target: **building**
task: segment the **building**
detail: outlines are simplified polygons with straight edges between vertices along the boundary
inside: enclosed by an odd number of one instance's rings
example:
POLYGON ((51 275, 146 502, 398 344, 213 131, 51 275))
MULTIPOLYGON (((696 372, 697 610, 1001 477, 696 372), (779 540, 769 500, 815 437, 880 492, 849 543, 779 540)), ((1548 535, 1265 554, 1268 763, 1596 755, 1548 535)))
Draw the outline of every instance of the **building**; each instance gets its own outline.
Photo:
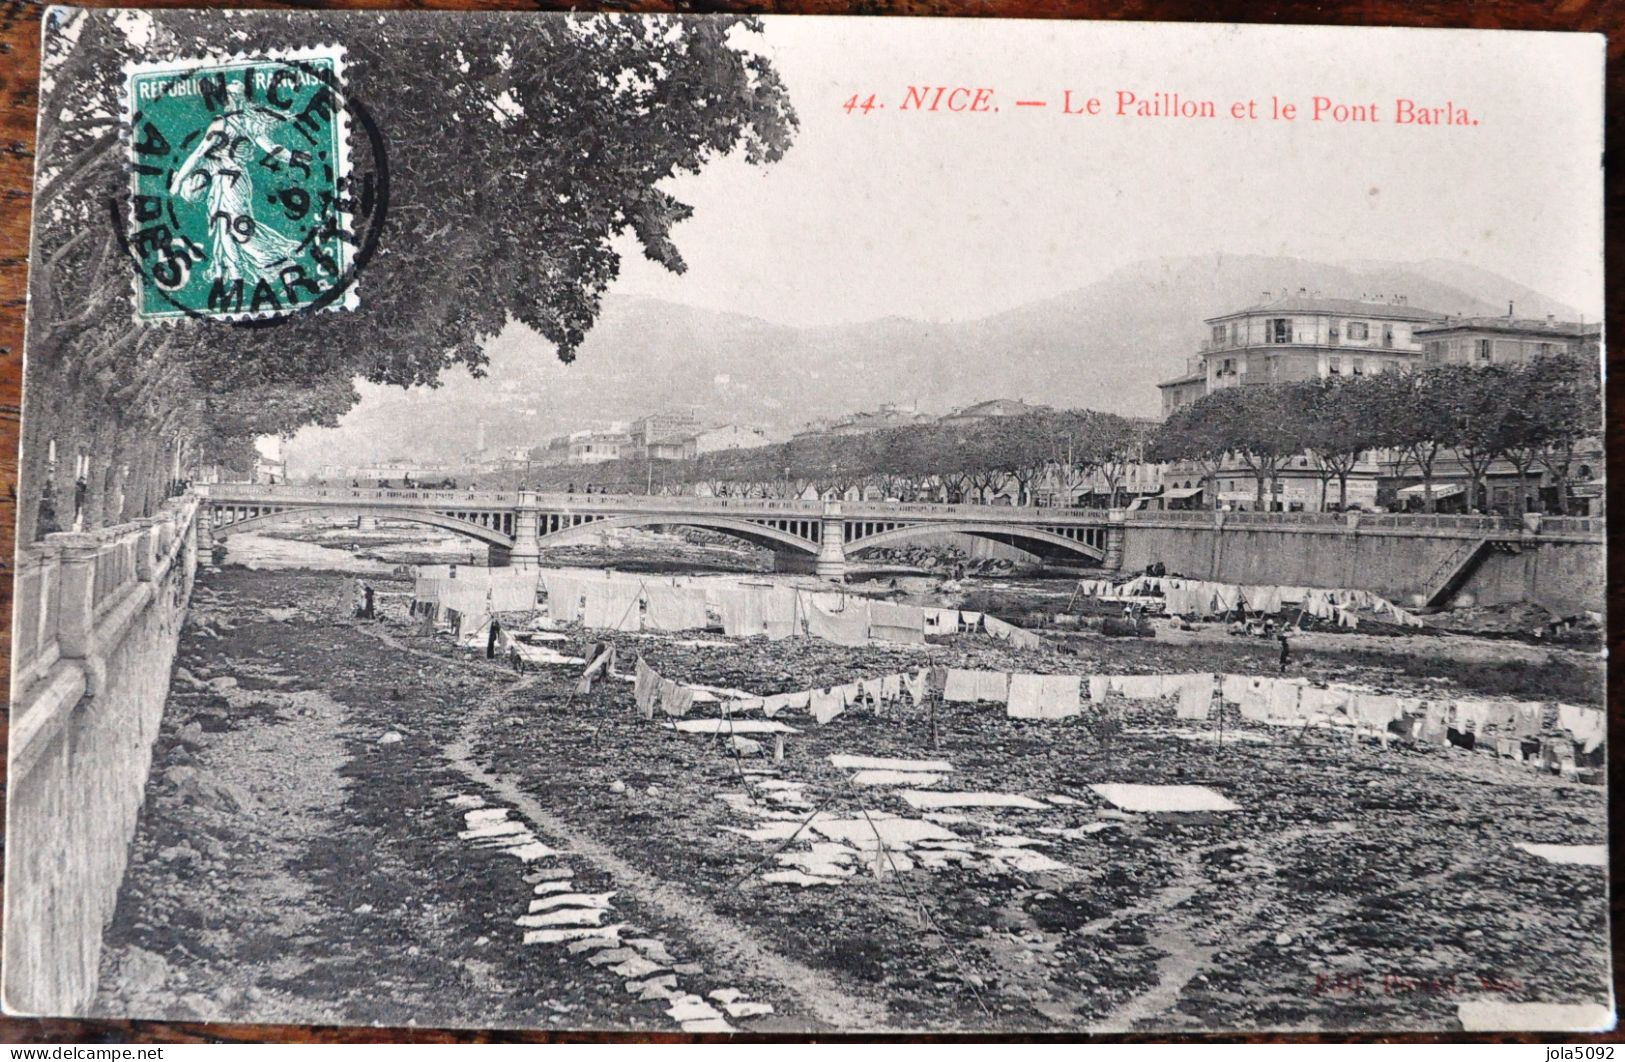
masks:
POLYGON ((627 456, 649 459, 678 460, 694 456, 690 442, 701 426, 691 413, 664 412, 645 416, 633 422, 628 433, 629 449, 627 456))
POLYGON ((931 417, 918 411, 916 404, 884 403, 875 411, 859 412, 834 419, 821 429, 803 434, 825 433, 835 435, 853 435, 930 423, 931 417))
POLYGON ((576 465, 592 465, 616 460, 632 455, 633 448, 630 434, 621 430, 611 429, 607 430, 585 430, 572 433, 568 436, 568 450, 566 463, 576 465))
POLYGON ((1164 419, 1178 409, 1189 405, 1206 394, 1208 390, 1208 375, 1204 357, 1200 355, 1194 355, 1187 358, 1186 370, 1183 374, 1158 384, 1161 394, 1162 412, 1164 419))
POLYGON ((1447 320, 1443 313, 1410 306, 1404 297, 1395 295, 1385 300, 1330 298, 1300 288, 1296 294, 1269 295, 1257 304, 1204 320, 1208 335, 1181 375, 1160 384, 1164 417, 1210 392, 1236 385, 1281 383, 1343 375, 1355 376, 1412 368, 1420 362, 1423 350, 1414 332, 1447 320))
POLYGON ((999 398, 952 410, 937 422, 945 426, 962 426, 975 424, 986 420, 1020 416, 1028 414, 1048 411, 1051 407, 1028 404, 1018 399, 999 398))
POLYGON ((752 448, 767 445, 766 434, 759 429, 731 423, 700 430, 690 438, 694 456, 724 450, 752 448))
POLYGON ((1541 357, 1570 353, 1600 356, 1601 325, 1561 321, 1550 315, 1543 319, 1519 319, 1512 315, 1511 304, 1505 317, 1456 317, 1416 330, 1415 337, 1423 347, 1423 366, 1466 365, 1522 365, 1541 357))

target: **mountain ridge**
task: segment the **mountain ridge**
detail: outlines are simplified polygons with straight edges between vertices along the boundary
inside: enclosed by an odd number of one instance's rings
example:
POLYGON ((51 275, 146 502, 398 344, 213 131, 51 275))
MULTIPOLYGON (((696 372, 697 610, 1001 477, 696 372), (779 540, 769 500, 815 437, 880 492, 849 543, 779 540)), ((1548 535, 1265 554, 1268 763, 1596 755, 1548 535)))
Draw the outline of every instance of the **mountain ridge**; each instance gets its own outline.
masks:
POLYGON ((1258 303, 1267 293, 1318 291, 1328 296, 1405 295, 1410 306, 1466 315, 1500 315, 1511 300, 1520 316, 1578 317, 1578 312, 1505 277, 1449 260, 1316 262, 1282 256, 1216 254, 1138 260, 1088 284, 982 317, 961 321, 924 321, 901 317, 804 327, 640 295, 611 295, 572 365, 562 365, 541 338, 515 325, 491 342, 486 377, 452 376, 439 388, 409 392, 371 387, 336 429, 308 429, 296 436, 288 452, 303 466, 339 451, 369 458, 451 459, 476 449, 475 425, 484 422, 487 445, 535 445, 552 435, 669 409, 692 410, 701 420, 751 423, 781 435, 811 420, 899 402, 933 413, 998 396, 1133 415, 1154 415, 1160 406, 1155 384, 1180 373, 1205 336, 1203 319, 1258 303))

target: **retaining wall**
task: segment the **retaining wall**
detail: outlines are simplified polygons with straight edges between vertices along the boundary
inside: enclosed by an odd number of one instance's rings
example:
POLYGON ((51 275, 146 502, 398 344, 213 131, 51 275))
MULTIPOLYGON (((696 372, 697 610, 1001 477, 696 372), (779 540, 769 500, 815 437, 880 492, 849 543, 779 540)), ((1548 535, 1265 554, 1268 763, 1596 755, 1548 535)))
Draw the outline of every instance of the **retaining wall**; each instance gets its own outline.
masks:
POLYGON ((1606 535, 1597 521, 1532 519, 1527 525, 1491 517, 1322 517, 1295 523, 1268 519, 1299 514, 1180 513, 1176 514, 1137 514, 1125 524, 1123 570, 1135 572, 1156 561, 1184 576, 1234 583, 1365 589, 1403 604, 1434 590, 1452 565, 1485 538, 1517 543, 1518 553, 1490 553, 1458 592, 1458 601, 1468 595, 1478 604, 1537 603, 1561 615, 1604 610, 1606 535))
POLYGON ((85 1013, 96 992, 102 933, 113 914, 139 812, 197 561, 196 501, 170 502, 158 517, 89 534, 58 533, 17 554, 7 811, 3 991, 8 1012, 70 1016, 85 1013))

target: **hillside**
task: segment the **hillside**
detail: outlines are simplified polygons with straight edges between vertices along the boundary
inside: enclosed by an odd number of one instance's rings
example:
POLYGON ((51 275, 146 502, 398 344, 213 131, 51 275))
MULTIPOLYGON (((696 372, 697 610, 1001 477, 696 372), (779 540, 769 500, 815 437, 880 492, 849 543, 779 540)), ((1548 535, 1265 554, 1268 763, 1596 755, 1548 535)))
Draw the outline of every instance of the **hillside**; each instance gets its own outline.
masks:
POLYGON ((1405 295, 1411 305, 1467 315, 1503 313, 1512 299, 1520 316, 1577 316, 1576 311, 1495 274, 1447 261, 1323 263, 1285 257, 1202 256, 1141 261, 1073 291, 968 322, 933 322, 888 317, 855 324, 800 329, 653 299, 611 296, 573 366, 559 364, 546 343, 516 325, 492 343, 489 373, 478 381, 460 373, 439 389, 410 392, 365 387, 363 400, 338 429, 302 432, 290 449, 297 466, 318 462, 337 452, 364 458, 449 458, 473 449, 476 425, 484 421, 488 444, 534 444, 553 434, 666 409, 691 409, 705 420, 739 420, 783 433, 813 418, 874 407, 885 401, 915 402, 932 413, 998 395, 1144 416, 1157 410, 1156 382, 1178 373, 1204 336, 1202 318, 1258 302, 1266 294, 1302 288, 1343 297, 1405 295))

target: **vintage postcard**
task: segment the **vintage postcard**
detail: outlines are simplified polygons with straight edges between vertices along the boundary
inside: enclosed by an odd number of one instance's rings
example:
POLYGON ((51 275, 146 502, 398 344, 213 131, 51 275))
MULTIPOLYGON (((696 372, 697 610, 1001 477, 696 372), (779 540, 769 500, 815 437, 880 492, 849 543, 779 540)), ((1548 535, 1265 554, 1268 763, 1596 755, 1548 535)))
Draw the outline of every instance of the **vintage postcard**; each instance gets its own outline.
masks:
POLYGON ((1612 1028, 1606 788, 1601 36, 1517 32, 857 18, 56 9, 45 15, 18 510, 2 989, 9 1014, 667 1033, 1596 1031, 1612 1028))

